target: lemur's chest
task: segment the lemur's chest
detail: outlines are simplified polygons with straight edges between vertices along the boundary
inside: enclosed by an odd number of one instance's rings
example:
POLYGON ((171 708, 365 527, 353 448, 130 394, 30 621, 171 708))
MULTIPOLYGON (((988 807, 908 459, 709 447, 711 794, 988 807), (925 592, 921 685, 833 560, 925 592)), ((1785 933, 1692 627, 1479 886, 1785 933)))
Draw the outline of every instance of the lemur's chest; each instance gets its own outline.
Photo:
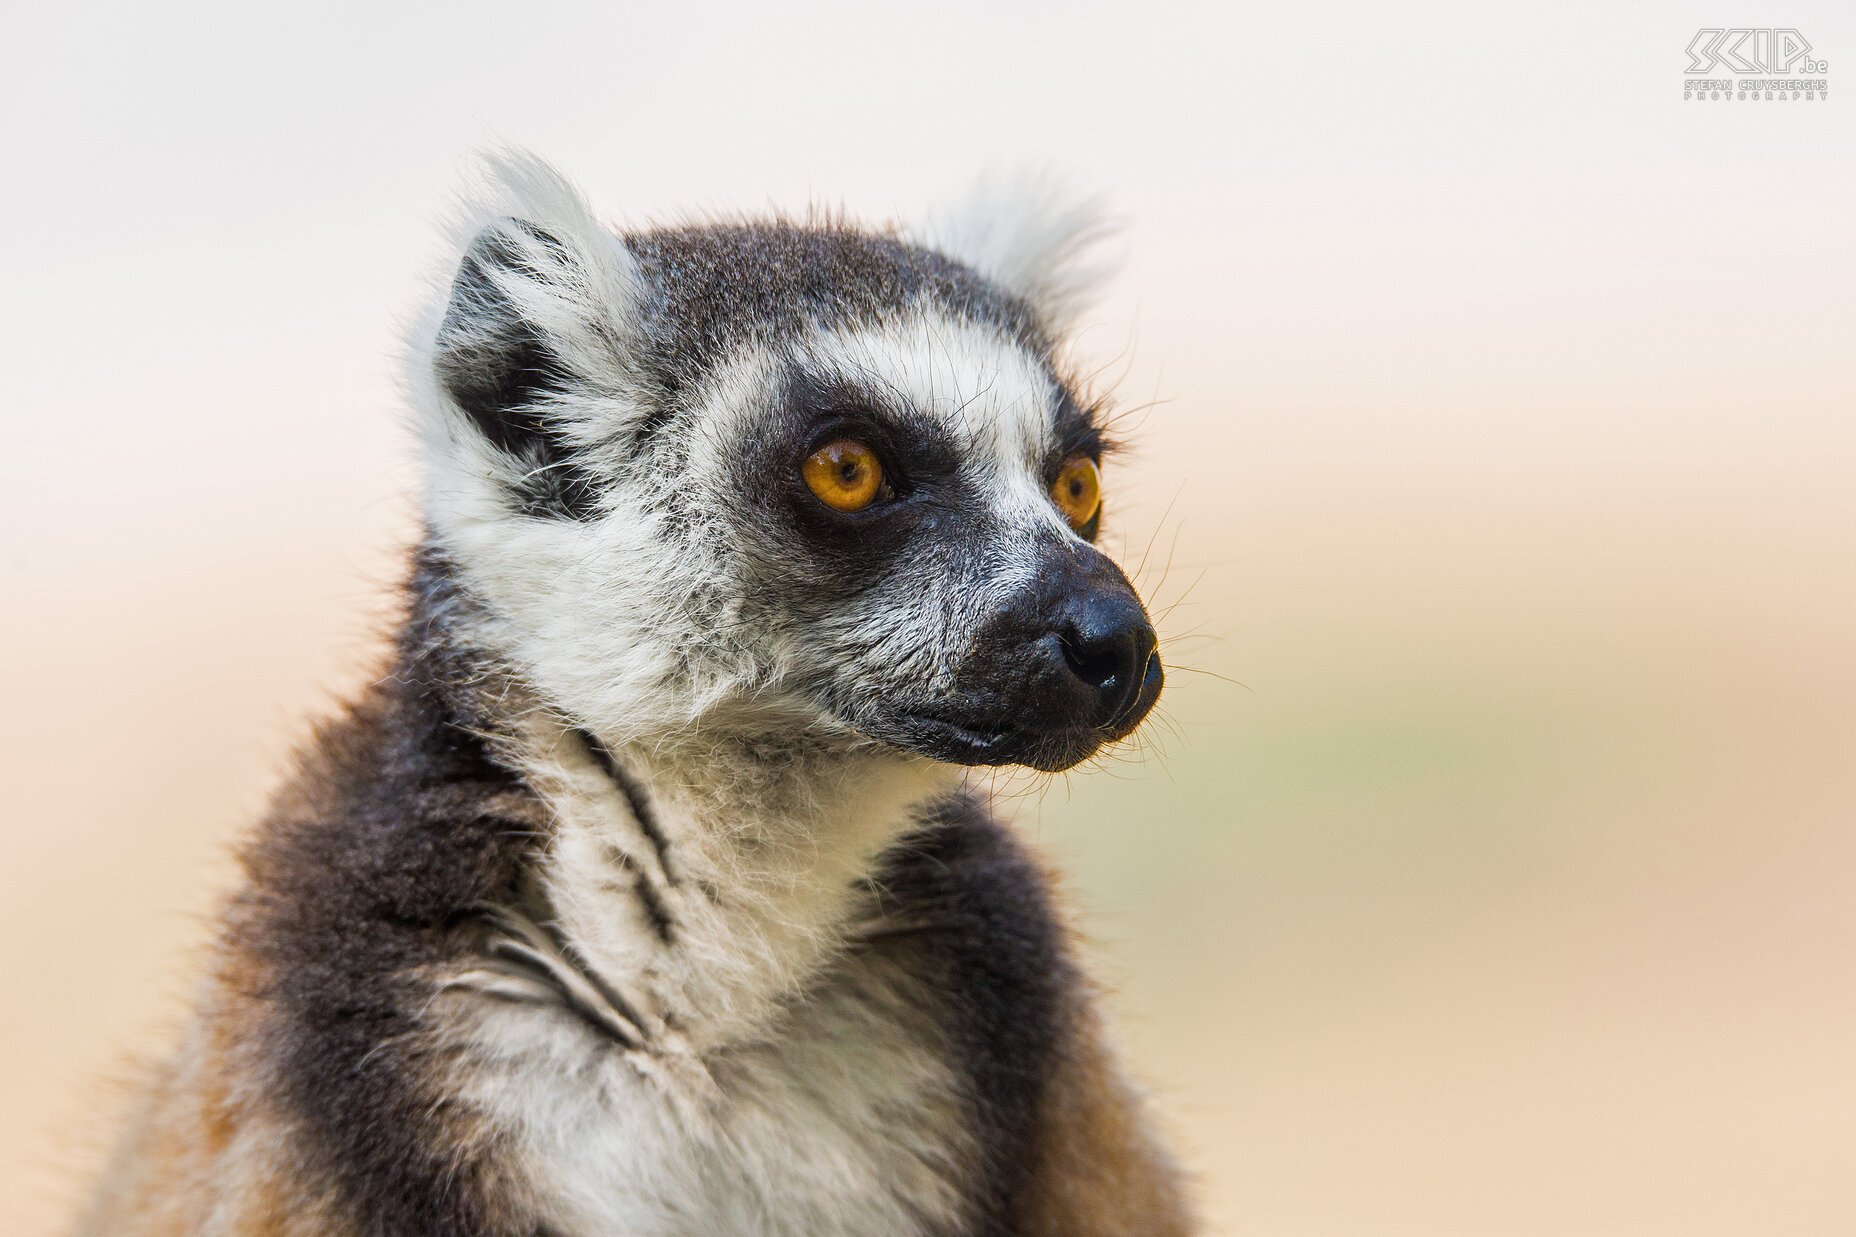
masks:
POLYGON ((471 1088, 499 1125, 516 1134, 520 1172, 529 1178, 548 1231, 566 1237, 707 1233, 824 1236, 943 1232, 960 1226, 965 1188, 974 1176, 974 1142, 955 1069, 898 971, 853 959, 838 978, 792 1009, 764 1041, 706 1054, 707 1078, 639 1063, 591 1038, 565 1018, 516 1009, 498 1032, 501 1047, 471 1088))

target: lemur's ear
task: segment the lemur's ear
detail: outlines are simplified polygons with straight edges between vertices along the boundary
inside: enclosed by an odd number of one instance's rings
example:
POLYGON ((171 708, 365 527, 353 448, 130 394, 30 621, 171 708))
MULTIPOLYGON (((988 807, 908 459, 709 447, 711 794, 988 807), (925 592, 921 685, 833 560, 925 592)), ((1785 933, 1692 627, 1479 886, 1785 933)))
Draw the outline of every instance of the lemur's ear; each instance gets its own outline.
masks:
POLYGON ((544 417, 544 407, 570 391, 608 392, 624 385, 626 326, 638 300, 641 278, 635 261, 620 239, 596 220, 576 189, 545 162, 527 154, 504 154, 486 158, 487 190, 472 204, 461 232, 463 253, 434 342, 433 367, 444 393, 499 449, 526 454, 572 432, 560 417, 544 417))
POLYGON ((1058 333, 1071 325, 1078 314, 1095 300, 1118 263, 1102 254, 1103 244, 1120 230, 1099 197, 1079 195, 1048 174, 1028 174, 1010 178, 987 178, 978 182, 963 201, 930 216, 918 233, 925 244, 964 263, 1029 302, 1047 329, 1058 333))

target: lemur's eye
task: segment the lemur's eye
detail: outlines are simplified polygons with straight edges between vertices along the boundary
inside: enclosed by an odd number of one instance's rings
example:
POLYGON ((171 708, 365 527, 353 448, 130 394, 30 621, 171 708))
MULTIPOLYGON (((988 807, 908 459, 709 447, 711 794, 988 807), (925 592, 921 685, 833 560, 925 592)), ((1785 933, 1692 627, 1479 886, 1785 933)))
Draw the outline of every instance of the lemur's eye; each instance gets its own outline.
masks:
POLYGON ((1051 490, 1052 499, 1073 529, 1080 532, 1087 528, 1095 518, 1101 506, 1101 486, 1098 468, 1094 461, 1086 456, 1075 456, 1065 462, 1051 490))
POLYGON ((870 506, 883 489, 883 471, 875 452, 864 443, 851 439, 839 439, 828 443, 804 461, 801 471, 806 484, 823 503, 840 512, 856 512, 870 506))

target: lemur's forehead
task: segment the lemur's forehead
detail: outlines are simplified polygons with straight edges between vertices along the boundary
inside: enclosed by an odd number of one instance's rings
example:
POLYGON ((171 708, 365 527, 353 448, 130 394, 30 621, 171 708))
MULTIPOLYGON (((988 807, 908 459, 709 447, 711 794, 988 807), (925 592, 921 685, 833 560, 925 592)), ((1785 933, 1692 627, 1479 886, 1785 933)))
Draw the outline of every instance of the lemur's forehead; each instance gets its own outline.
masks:
POLYGON ((931 312, 919 312, 841 330, 819 330, 801 344, 795 361, 809 377, 862 394, 873 406, 898 408, 935 422, 960 448, 970 462, 1031 466, 1046 454, 1053 437, 1061 389, 1041 357, 988 325, 931 312))
POLYGON ((697 397, 688 458, 701 472, 721 476, 744 443, 784 441, 795 449, 809 443, 816 431, 848 413, 885 422, 904 435, 921 434, 955 453, 950 463, 992 480, 998 500, 1013 494, 1043 512, 1048 506, 1042 472, 1053 451, 1087 421, 1041 355, 990 326, 924 308, 873 322, 822 329, 777 346, 747 345, 707 376, 697 397))

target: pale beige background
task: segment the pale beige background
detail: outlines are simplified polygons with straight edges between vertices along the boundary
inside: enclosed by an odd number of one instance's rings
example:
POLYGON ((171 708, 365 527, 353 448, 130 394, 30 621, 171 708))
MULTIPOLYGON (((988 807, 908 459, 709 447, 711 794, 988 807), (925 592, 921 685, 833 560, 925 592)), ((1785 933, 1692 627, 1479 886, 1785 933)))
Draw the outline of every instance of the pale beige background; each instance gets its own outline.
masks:
POLYGON ((1047 161, 1110 190, 1131 220, 1128 265, 1084 342, 1140 414, 1136 453, 1110 477, 1113 534, 1166 618, 1175 670, 1150 753, 1017 800, 1022 825, 1069 862, 1134 1062, 1152 1080, 1221 1232, 1276 1235, 1835 1234, 1856 1231, 1856 134, 1856 26, 1846 5, 1737 5, 1111 7, 713 8, 671 17, 664 6, 12 6, 0 44, 0 230, 8 252, 0 301, 0 640, 6 654, 0 933, 10 952, 0 1035, 0 1230, 47 1232, 124 1055, 157 1050, 188 987, 188 951, 231 870, 225 847, 257 808, 307 716, 364 676, 411 516, 391 357, 465 151, 499 139, 536 146, 625 218, 822 200, 880 218, 943 198, 982 166, 1047 161), (1699 26, 1725 21, 1798 27, 1831 62, 1829 103, 1684 104, 1682 50, 1699 26))

